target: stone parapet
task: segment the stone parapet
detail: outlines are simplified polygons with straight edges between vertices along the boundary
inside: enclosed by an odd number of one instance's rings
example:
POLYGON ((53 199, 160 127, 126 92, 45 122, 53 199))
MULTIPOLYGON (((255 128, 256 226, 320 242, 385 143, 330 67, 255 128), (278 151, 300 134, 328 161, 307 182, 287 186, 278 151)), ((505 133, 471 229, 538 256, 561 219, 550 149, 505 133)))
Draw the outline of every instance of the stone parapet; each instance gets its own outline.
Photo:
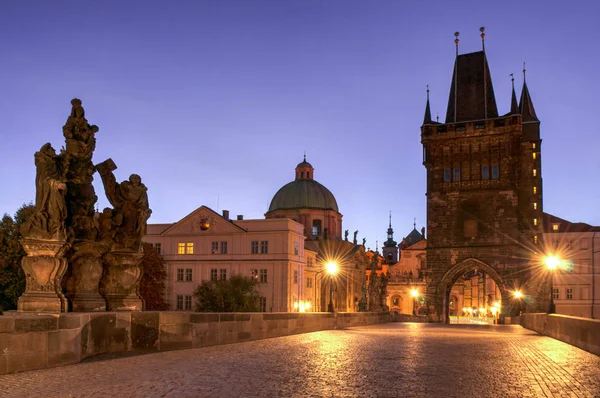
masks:
POLYGON ((94 355, 130 351, 163 351, 220 345, 323 330, 342 329, 348 327, 390 322, 390 313, 212 313, 119 311, 106 312, 39 314, 10 312, 0 317, 0 374, 4 374, 74 364, 94 355))

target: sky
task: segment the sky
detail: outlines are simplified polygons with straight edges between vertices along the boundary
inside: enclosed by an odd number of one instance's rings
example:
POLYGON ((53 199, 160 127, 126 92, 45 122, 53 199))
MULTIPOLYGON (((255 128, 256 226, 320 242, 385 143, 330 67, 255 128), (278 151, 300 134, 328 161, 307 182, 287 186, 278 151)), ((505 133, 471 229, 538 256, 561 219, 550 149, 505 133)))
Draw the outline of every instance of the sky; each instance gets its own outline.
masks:
MULTIPOLYGON (((481 50, 480 26, 486 26, 486 50, 500 115, 510 111, 510 72, 516 75, 517 97, 521 93, 523 61, 527 66, 527 82, 541 126, 544 210, 561 218, 600 225, 600 185, 599 126, 592 118, 600 110, 598 66, 600 62, 600 3, 592 1, 510 1, 496 2, 307 0, 173 1, 32 1, 0 0, 0 213, 13 214, 22 204, 35 200, 35 170, 33 154, 47 141, 58 149, 65 143, 61 130, 70 112, 70 99, 82 98, 88 122, 99 126, 94 164, 111 157, 119 168, 114 172, 119 182, 137 172, 148 188, 152 216, 149 223, 174 223, 202 205, 248 218, 263 218, 276 191, 294 178, 294 169, 305 153, 315 169, 315 179, 332 191, 343 215, 343 228, 366 238, 368 248, 384 241, 390 212, 397 242, 411 231, 415 217, 418 230, 426 224, 426 191, 420 134, 428 84, 433 117, 444 121, 455 54, 454 31, 460 31, 460 54, 481 50)), ((98 176, 94 181, 100 209, 109 205, 98 176)))

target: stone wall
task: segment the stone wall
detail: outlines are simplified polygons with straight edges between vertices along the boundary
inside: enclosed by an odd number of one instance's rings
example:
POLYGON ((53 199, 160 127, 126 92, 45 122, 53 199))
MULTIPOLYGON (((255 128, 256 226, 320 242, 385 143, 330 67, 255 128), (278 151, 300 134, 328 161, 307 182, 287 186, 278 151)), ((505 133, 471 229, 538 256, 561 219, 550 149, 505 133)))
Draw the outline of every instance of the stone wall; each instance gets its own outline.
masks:
POLYGON ((88 357, 104 353, 112 353, 128 351, 161 351, 211 346, 310 332, 389 322, 390 313, 200 313, 178 312, 135 312, 126 312, 36 314, 8 313, 0 317, 0 374, 60 366, 77 363, 88 357))
POLYGON ((531 314, 524 314, 520 317, 521 325, 526 328, 567 343, 600 356, 600 320, 594 319, 582 318, 555 314, 533 313, 531 314))

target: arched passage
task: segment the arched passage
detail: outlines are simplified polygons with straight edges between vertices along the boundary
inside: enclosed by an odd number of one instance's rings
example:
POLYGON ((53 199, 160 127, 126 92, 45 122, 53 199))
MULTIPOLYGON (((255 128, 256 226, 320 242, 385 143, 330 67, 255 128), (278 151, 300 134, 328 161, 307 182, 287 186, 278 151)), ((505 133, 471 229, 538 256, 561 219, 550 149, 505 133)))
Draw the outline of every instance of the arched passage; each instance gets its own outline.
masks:
POLYGON ((450 295, 452 287, 458 280, 462 276, 471 271, 478 270, 486 274, 491 277, 500 291, 502 299, 502 303, 506 304, 508 301, 507 291, 506 290, 504 281, 495 269, 489 265, 481 261, 474 258, 469 258, 458 263, 449 269, 442 278, 437 288, 439 297, 442 297, 442 322, 449 323, 450 321, 449 314, 450 316, 450 295))

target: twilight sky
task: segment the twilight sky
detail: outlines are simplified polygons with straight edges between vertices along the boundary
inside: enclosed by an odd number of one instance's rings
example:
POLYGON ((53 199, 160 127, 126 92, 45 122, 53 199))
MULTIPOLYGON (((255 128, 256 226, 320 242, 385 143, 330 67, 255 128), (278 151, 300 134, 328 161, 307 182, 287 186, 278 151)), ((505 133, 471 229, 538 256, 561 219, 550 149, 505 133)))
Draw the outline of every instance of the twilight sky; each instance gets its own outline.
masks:
MULTIPOLYGON (((409 233, 416 216, 418 229, 425 224, 425 170, 421 163, 420 126, 423 120, 426 84, 430 84, 432 113, 444 121, 454 58, 454 31, 461 31, 460 54, 480 50, 479 26, 486 26, 486 49, 500 115, 510 111, 510 73, 515 73, 518 97, 522 83, 522 61, 527 63, 527 81, 541 125, 545 211, 565 219, 600 225, 600 184, 599 127, 593 118, 600 109, 600 22, 600 2, 588 1, 507 1, 499 2, 303 0, 289 1, 8 1, 0 2, 0 213, 13 214, 22 203, 35 200, 34 152, 48 141, 58 150, 63 144, 62 128, 70 111, 70 99, 82 98, 88 121, 99 126, 94 164, 111 157, 117 165, 116 178, 123 181, 132 173, 140 174, 148 188, 153 223, 176 222, 203 204, 219 211, 226 209, 249 218, 263 218, 272 197, 279 188, 293 179, 294 169, 306 150, 308 160, 315 168, 315 179, 333 191, 343 216, 343 228, 367 238, 367 247, 384 240, 391 209, 396 240, 409 233)), ((108 206, 99 176, 94 180, 100 208, 108 206)))

